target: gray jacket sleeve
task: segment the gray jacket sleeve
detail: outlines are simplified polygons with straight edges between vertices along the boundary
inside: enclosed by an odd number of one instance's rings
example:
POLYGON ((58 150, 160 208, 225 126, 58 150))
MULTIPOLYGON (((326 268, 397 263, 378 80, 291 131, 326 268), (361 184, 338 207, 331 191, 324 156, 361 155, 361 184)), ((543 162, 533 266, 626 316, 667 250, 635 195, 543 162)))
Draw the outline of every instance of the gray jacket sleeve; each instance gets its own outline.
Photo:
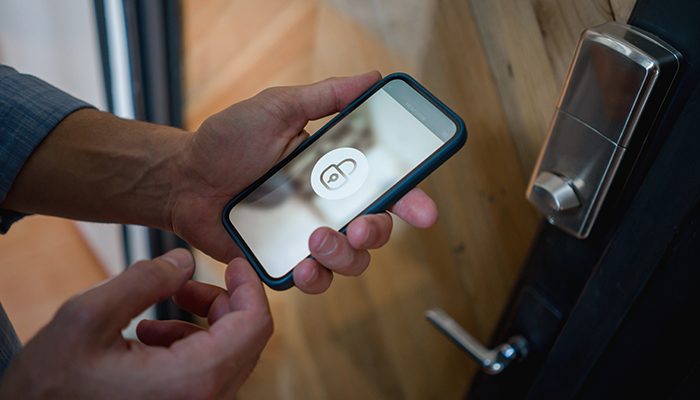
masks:
MULTIPOLYGON (((92 107, 88 104, 75 98, 45 82, 35 77, 19 73, 11 67, 0 65, 0 205, 4 200, 18 174, 32 153, 59 122, 71 113, 81 108, 92 107)), ((21 218, 24 214, 0 209, 0 233, 6 233, 12 223, 21 218)))

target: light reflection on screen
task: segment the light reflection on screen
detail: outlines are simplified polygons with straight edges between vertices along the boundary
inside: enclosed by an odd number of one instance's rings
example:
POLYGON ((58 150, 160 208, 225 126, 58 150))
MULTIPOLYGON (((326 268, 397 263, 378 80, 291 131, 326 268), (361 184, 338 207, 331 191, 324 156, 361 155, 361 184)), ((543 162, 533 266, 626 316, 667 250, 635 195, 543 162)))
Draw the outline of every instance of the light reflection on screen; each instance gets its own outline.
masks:
MULTIPOLYGON (((277 278, 284 275, 309 254, 308 239, 314 230, 324 225, 339 230, 445 143, 383 88, 374 94, 304 151, 231 209, 229 216, 231 222, 270 276, 277 278), (365 156, 368 172, 360 187, 344 198, 332 200, 319 196, 311 186, 312 173, 315 163, 328 163, 320 158, 339 147, 359 150, 365 156)), ((348 158, 358 158, 344 154, 332 166, 323 165, 316 170, 326 172, 313 179, 326 179, 326 190, 346 190, 352 182, 344 183, 360 173, 355 161, 340 163, 348 158)), ((453 132, 457 127, 443 114, 453 132)), ((390 83, 408 86, 404 81, 397 80, 390 83)))

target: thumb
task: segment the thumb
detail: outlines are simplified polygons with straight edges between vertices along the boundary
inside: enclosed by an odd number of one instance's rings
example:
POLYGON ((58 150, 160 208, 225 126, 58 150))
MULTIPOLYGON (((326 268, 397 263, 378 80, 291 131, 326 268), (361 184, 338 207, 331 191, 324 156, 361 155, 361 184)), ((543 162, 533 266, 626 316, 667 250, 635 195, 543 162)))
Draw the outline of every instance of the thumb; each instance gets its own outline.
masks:
POLYGON ((311 120, 315 120, 340 111, 374 84, 381 79, 381 74, 375 70, 364 74, 346 77, 335 77, 311 84, 302 86, 292 87, 293 95, 287 98, 297 102, 297 107, 289 107, 289 110, 302 110, 306 119, 311 120))
POLYGON ((308 85, 270 88, 260 93, 256 98, 266 104, 275 104, 276 116, 281 120, 286 122, 294 133, 301 131, 309 120, 315 120, 340 111, 353 101, 357 97, 382 78, 377 70, 360 75, 345 77, 334 77, 308 85))
POLYGON ((184 249, 175 249, 153 260, 140 261, 132 265, 123 273, 104 284, 94 288, 80 296, 79 303, 89 307, 90 312, 86 313, 91 321, 85 321, 109 335, 124 328, 133 318, 155 303, 169 297, 179 290, 191 277, 194 271, 194 261, 190 252, 184 249))

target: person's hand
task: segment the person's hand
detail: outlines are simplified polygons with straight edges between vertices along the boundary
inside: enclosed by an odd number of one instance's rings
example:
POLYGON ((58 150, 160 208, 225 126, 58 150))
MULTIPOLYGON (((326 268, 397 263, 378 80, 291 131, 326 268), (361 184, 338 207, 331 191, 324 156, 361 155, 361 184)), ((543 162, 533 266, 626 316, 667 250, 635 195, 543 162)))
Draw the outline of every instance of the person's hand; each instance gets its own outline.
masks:
POLYGON ((15 399, 53 398, 200 399, 219 397, 230 398, 251 372, 272 332, 272 322, 263 288, 251 266, 241 259, 234 259, 226 270, 226 283, 228 290, 190 280, 194 270, 193 258, 186 250, 178 249, 152 261, 138 262, 121 275, 70 300, 62 306, 51 322, 32 339, 12 362, 0 383, 0 398, 15 399), (136 330, 141 342, 125 340, 120 333, 131 319, 156 302, 173 295, 179 307, 209 319, 209 330, 181 321, 142 321, 136 330))
MULTIPOLYGON (((220 222, 221 211, 227 202, 287 155, 309 136, 304 128, 308 122, 338 112, 380 79, 379 72, 345 78, 333 78, 305 86, 270 88, 252 98, 234 105, 207 119, 191 138, 184 151, 180 178, 177 184, 177 193, 171 213, 172 229, 191 244, 224 263, 241 254, 220 222)), ((328 228, 318 228, 309 239, 309 246, 312 257, 301 261, 294 270, 295 286, 308 293, 320 293, 328 288, 332 279, 332 271, 345 275, 360 275, 369 264, 370 256, 367 250, 381 247, 388 241, 392 228, 392 219, 388 213, 358 217, 348 226, 347 236, 328 228)), ((420 189, 413 189, 389 210, 415 227, 430 227, 437 219, 437 210, 433 201, 420 189)))

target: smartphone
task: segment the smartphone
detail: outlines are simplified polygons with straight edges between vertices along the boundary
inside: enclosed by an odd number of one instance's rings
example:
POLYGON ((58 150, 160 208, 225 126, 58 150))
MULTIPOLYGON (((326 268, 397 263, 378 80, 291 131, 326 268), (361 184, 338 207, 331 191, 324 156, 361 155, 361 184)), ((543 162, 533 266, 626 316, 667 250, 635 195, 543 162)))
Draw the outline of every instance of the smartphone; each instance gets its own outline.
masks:
POLYGON ((426 177, 464 145, 467 135, 463 120, 407 74, 397 73, 387 76, 355 100, 289 155, 228 203, 221 214, 226 229, 265 283, 273 289, 283 290, 293 286, 292 268, 309 255, 308 240, 314 229, 325 226, 344 232, 347 225, 358 215, 383 212, 426 177))

